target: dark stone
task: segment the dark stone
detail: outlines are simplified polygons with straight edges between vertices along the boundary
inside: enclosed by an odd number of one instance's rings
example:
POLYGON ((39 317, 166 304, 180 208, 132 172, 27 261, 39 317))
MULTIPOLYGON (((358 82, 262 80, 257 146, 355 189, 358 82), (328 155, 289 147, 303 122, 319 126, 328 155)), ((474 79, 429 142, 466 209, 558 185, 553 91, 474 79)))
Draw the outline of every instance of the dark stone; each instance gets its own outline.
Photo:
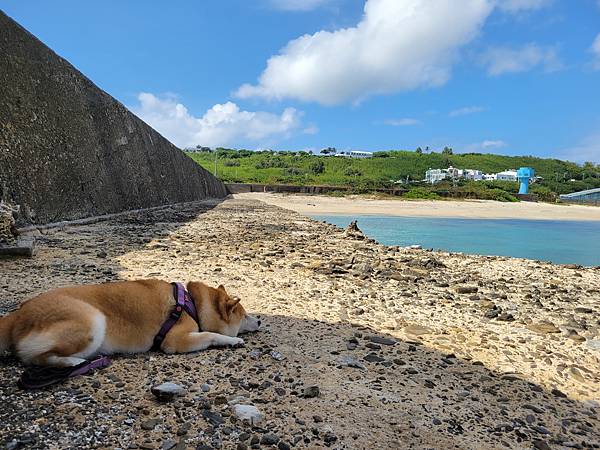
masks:
POLYGON ((224 421, 223 417, 218 413, 208 410, 202 410, 202 415, 210 424, 214 426, 218 426, 222 424, 224 421))
POLYGON ((533 443, 533 447, 537 450, 551 450, 551 448, 545 441, 541 440, 534 440, 533 443))
POLYGON ((460 294, 470 294, 477 293, 478 291, 478 287, 474 286, 459 286, 456 288, 456 292, 460 294))
POLYGON ((260 442, 261 445, 274 445, 278 443, 280 439, 278 436, 272 433, 266 433, 261 437, 260 442))
POLYGON ((304 388, 303 393, 304 397, 307 398, 312 398, 316 397, 320 395, 320 391, 319 387, 315 385, 316 386, 309 386, 304 388))
POLYGON ((374 353, 368 353, 363 359, 368 362, 382 362, 386 360, 374 353))
POLYGON ((281 450, 290 450, 291 448, 289 444, 284 441, 280 441, 278 444, 278 449, 281 450))
POLYGON ((144 430, 149 431, 154 429, 161 421, 161 419, 157 418, 152 418, 154 419, 149 419, 142 422, 140 427, 144 430))
POLYGON ((392 346, 396 344, 397 343, 395 340, 388 338, 380 336, 369 336, 367 339, 372 342, 378 344, 392 346))
POLYGON ((0 10, 0 122, 2 129, 0 136, 0 196, 6 195, 11 202, 21 207, 16 226, 76 219, 128 210, 202 199, 210 197, 223 198, 228 194, 224 185, 112 97, 100 89, 64 59, 59 56, 0 10))

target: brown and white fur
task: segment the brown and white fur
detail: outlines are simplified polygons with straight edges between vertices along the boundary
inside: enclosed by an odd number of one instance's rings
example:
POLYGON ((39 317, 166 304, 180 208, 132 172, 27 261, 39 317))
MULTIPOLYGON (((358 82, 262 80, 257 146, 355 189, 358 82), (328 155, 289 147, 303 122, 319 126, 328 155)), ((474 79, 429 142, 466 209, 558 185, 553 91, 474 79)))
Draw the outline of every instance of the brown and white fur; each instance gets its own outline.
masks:
MULTIPOLYGON (((11 350, 26 364, 58 366, 74 366, 97 354, 132 353, 146 352, 152 348, 154 338, 169 315, 175 304, 172 285, 168 282, 152 279, 60 288, 46 292, 24 302, 18 310, 0 318, 0 351, 11 350)), ((171 329, 162 343, 161 348, 165 353, 181 353, 203 350, 213 346, 239 346, 245 343, 237 334, 257 330, 260 325, 259 320, 247 314, 238 300, 229 296, 222 285, 215 289, 200 282, 190 282, 186 285, 198 311, 200 326, 185 312, 171 329)))

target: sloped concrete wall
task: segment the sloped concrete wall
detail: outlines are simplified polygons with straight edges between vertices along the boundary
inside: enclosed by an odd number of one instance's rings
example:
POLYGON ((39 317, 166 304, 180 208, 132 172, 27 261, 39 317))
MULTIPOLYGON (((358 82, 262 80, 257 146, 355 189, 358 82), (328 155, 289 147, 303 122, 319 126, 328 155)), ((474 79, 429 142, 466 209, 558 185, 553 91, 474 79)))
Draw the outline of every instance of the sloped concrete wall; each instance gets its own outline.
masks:
POLYGON ((75 219, 133 209, 228 195, 224 185, 108 94, 100 89, 64 59, 59 56, 0 10, 0 198, 21 207, 17 225, 75 219))

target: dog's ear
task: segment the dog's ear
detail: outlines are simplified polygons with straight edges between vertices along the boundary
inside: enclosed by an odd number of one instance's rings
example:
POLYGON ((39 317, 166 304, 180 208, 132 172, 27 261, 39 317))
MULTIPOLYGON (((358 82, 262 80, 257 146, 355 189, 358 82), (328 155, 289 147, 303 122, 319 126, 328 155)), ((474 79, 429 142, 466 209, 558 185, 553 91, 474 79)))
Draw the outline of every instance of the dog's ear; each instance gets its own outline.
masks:
POLYGON ((224 285, 220 284, 217 289, 221 291, 226 292, 224 285))
POLYGON ((227 307, 229 310, 230 311, 239 303, 241 299, 238 297, 230 297, 228 301, 227 302, 227 307))

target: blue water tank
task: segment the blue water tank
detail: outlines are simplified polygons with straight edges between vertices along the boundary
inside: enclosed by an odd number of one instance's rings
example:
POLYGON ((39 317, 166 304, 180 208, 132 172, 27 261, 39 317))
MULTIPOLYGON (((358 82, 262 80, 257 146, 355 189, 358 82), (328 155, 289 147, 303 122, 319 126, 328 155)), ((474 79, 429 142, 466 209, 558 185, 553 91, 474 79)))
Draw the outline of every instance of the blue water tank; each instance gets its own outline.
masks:
POLYGON ((529 167, 522 167, 517 170, 517 178, 520 183, 519 194, 528 194, 529 184, 531 178, 532 180, 535 176, 535 172, 533 168, 529 167))

